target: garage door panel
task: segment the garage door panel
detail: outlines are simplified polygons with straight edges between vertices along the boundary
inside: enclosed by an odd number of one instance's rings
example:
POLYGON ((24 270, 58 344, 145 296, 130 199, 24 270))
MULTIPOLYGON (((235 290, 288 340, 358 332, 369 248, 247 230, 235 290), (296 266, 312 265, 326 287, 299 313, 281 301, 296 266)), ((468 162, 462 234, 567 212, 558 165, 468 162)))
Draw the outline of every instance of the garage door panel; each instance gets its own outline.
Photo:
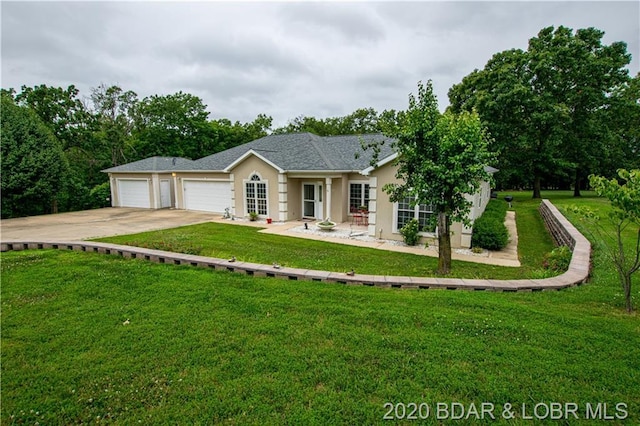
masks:
POLYGON ((119 203, 121 207, 127 207, 150 208, 150 202, 149 185, 147 180, 132 180, 118 179, 118 189, 119 203))
POLYGON ((183 181, 185 205, 185 209, 190 210, 206 211, 219 213, 223 213, 225 209, 231 207, 231 194, 229 182, 219 182, 188 180, 183 181))

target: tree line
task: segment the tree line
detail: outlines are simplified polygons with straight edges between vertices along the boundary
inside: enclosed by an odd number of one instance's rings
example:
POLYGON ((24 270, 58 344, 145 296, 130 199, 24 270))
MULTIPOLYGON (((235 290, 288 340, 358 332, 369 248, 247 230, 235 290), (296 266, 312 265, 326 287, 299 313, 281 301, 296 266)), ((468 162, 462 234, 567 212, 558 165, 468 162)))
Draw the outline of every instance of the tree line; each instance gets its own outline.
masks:
POLYGON ((321 119, 310 117, 297 117, 284 127, 272 128, 272 117, 260 113, 252 122, 243 123, 226 119, 210 119, 203 100, 192 94, 180 92, 168 95, 154 95, 140 99, 135 92, 103 84, 92 89, 89 97, 82 97, 74 85, 65 88, 42 85, 32 87, 22 86, 19 92, 12 89, 2 89, 2 218, 95 208, 108 206, 110 193, 108 177, 100 170, 154 156, 171 156, 196 159, 240 145, 273 133, 308 132, 324 135, 379 133, 398 114, 394 111, 378 115, 374 109, 360 109, 345 117, 321 119))
MULTIPOLYGON (((135 92, 101 83, 83 98, 76 87, 24 86, 19 90, 2 89, 2 218, 108 206, 109 185, 103 169, 157 155, 199 158, 272 134, 310 131, 321 136, 372 133, 398 134, 407 119, 406 111, 387 110, 379 112, 372 108, 362 108, 342 117, 320 118, 299 115, 281 128, 273 128, 272 117, 260 113, 252 122, 242 123, 223 119, 210 119, 204 103, 199 97, 183 92, 139 98, 135 92)), ((635 169, 640 167, 640 74, 630 78, 627 67, 631 59, 624 42, 602 43, 603 32, 592 27, 575 31, 565 27, 548 27, 531 39, 527 50, 513 49, 495 54, 482 70, 475 70, 449 90, 450 112, 475 111, 490 135, 489 149, 496 154, 496 186, 500 189, 534 188, 534 197, 539 197, 542 188, 573 188, 577 196, 591 173, 612 177, 618 168, 635 169)))
POLYGON ((500 172, 496 177, 498 185, 504 188, 533 188, 535 198, 539 198, 543 187, 563 189, 573 188, 575 196, 579 196, 590 174, 613 176, 618 168, 635 169, 640 168, 640 73, 632 79, 626 67, 632 60, 625 43, 621 41, 606 45, 601 42, 605 32, 592 28, 575 30, 561 26, 544 28, 534 37, 530 39, 527 50, 513 49, 495 54, 482 70, 475 70, 449 90, 450 108, 454 112, 477 110, 493 139, 490 149, 497 153, 500 172))
POLYGON ((31 87, 23 86, 19 93, 12 89, 2 90, 2 218, 109 206, 109 190, 108 177, 100 170, 153 156, 174 156, 195 159, 265 136, 271 130, 272 118, 261 114, 249 123, 232 122, 227 119, 210 120, 204 103, 199 97, 181 92, 169 95, 156 95, 139 99, 135 92, 104 84, 92 89, 88 97, 82 98, 74 85, 65 88, 42 85, 31 87))

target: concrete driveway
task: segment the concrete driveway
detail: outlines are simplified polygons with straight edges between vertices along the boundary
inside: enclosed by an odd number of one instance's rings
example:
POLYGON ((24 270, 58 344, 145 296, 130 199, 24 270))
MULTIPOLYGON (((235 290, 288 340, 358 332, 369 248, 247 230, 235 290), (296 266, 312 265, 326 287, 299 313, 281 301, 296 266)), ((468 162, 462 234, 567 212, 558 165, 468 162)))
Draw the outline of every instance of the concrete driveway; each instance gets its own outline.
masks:
POLYGON ((142 232, 146 231, 171 228, 210 221, 220 218, 219 214, 181 210, 167 209, 156 210, 135 208, 105 208, 101 209, 10 219, 0 220, 0 241, 56 240, 78 240, 142 232))

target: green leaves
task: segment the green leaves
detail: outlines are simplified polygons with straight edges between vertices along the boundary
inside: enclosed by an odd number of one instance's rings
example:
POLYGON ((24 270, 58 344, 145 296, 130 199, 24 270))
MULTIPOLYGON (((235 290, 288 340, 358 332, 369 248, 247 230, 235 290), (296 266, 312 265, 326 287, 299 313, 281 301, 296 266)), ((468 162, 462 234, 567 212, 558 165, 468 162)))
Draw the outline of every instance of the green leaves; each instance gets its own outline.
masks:
POLYGON ((610 216, 615 226, 615 236, 610 236, 611 232, 606 232, 602 226, 594 220, 595 230, 606 235, 608 241, 614 242, 606 245, 606 249, 619 276, 625 295, 627 311, 632 312, 631 284, 631 275, 640 269, 640 170, 636 169, 629 171, 620 168, 618 175, 624 183, 620 183, 615 179, 607 179, 601 176, 590 175, 589 180, 591 185, 599 196, 604 196, 611 202, 612 210, 610 216), (629 225, 637 227, 635 242, 635 246, 630 249, 624 245, 623 233, 629 225))
POLYGON ((624 169, 619 169, 618 175, 624 183, 620 184, 617 179, 607 179, 601 176, 591 175, 589 178, 590 184, 599 196, 603 196, 609 199, 613 208, 613 215, 620 220, 627 220, 633 223, 640 225, 640 170, 634 170, 628 171, 624 169))
POLYGON ((2 198, 2 218, 48 213, 52 204, 62 189, 68 173, 68 165, 60 143, 32 109, 16 105, 10 97, 2 94, 2 103, 0 150, 2 154, 2 171, 0 175, 2 198))
MULTIPOLYGON (((624 136, 618 140, 612 139, 612 134, 620 133, 617 129, 631 130, 631 115, 638 115, 639 105, 627 104, 623 108, 631 114, 610 114, 610 106, 617 103, 619 89, 629 81, 626 65, 631 61, 624 42, 615 42, 609 45, 602 45, 603 32, 594 28, 579 29, 575 32, 568 27, 546 27, 530 40, 527 51, 513 49, 498 53, 489 60, 483 70, 476 70, 449 90, 450 110, 455 112, 477 110, 495 140, 491 144, 491 149, 500 153, 498 166, 501 170, 498 180, 501 187, 534 186, 534 197, 538 197, 542 178, 551 185, 568 185, 571 181, 579 189, 581 180, 590 172, 605 166, 611 151, 624 150, 624 143, 635 139, 624 136)), ((631 161, 619 155, 617 160, 631 161)))
POLYGON ((431 81, 425 85, 418 83, 418 97, 410 96, 404 124, 399 133, 389 135, 398 139, 396 146, 399 153, 397 177, 405 184, 387 187, 392 200, 396 201, 410 194, 417 197, 417 203, 434 205, 437 211, 448 212, 453 220, 461 221, 465 218, 469 209, 469 204, 464 198, 464 193, 474 193, 482 180, 489 180, 490 176, 485 172, 484 167, 495 160, 494 155, 488 151, 489 137, 476 111, 457 114, 451 112, 439 113, 431 81))
POLYGON ((415 204, 425 204, 432 205, 443 221, 439 225, 439 272, 446 275, 449 271, 451 260, 450 235, 448 229, 451 220, 458 221, 468 224, 468 215, 471 203, 465 198, 465 194, 474 194, 478 189, 482 181, 490 181, 491 177, 484 168, 495 160, 494 155, 488 150, 489 140, 488 135, 478 115, 475 111, 456 114, 450 111, 443 114, 439 112, 431 80, 424 84, 419 81, 417 98, 413 95, 409 95, 409 109, 405 112, 402 126, 387 135, 397 139, 395 147, 399 155, 396 161, 397 169, 396 176, 401 183, 384 185, 383 190, 389 194, 391 201, 399 201, 408 196, 415 196, 415 204))

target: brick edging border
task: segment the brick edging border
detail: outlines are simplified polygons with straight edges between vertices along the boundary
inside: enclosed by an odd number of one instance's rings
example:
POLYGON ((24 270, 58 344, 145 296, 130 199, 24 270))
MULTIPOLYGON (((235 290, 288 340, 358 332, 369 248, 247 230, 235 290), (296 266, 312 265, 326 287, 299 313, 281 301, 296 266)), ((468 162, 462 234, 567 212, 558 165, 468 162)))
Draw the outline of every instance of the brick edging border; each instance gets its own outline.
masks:
POLYGON ((185 254, 107 243, 87 241, 23 241, 1 242, 0 252, 34 249, 57 249, 110 254, 130 258, 144 259, 158 263, 193 266, 240 273, 252 276, 271 277, 289 280, 302 280, 392 288, 413 289, 429 289, 433 288, 499 291, 511 292, 522 291, 558 290, 584 283, 588 279, 590 260, 590 244, 548 200, 543 200, 541 206, 541 215, 544 208, 544 221, 553 220, 555 225, 563 229, 557 232, 566 232, 573 240, 573 255, 568 271, 561 275, 545 279, 500 280, 426 277, 391 276, 356 274, 352 276, 342 273, 284 267, 278 268, 267 265, 185 254))

